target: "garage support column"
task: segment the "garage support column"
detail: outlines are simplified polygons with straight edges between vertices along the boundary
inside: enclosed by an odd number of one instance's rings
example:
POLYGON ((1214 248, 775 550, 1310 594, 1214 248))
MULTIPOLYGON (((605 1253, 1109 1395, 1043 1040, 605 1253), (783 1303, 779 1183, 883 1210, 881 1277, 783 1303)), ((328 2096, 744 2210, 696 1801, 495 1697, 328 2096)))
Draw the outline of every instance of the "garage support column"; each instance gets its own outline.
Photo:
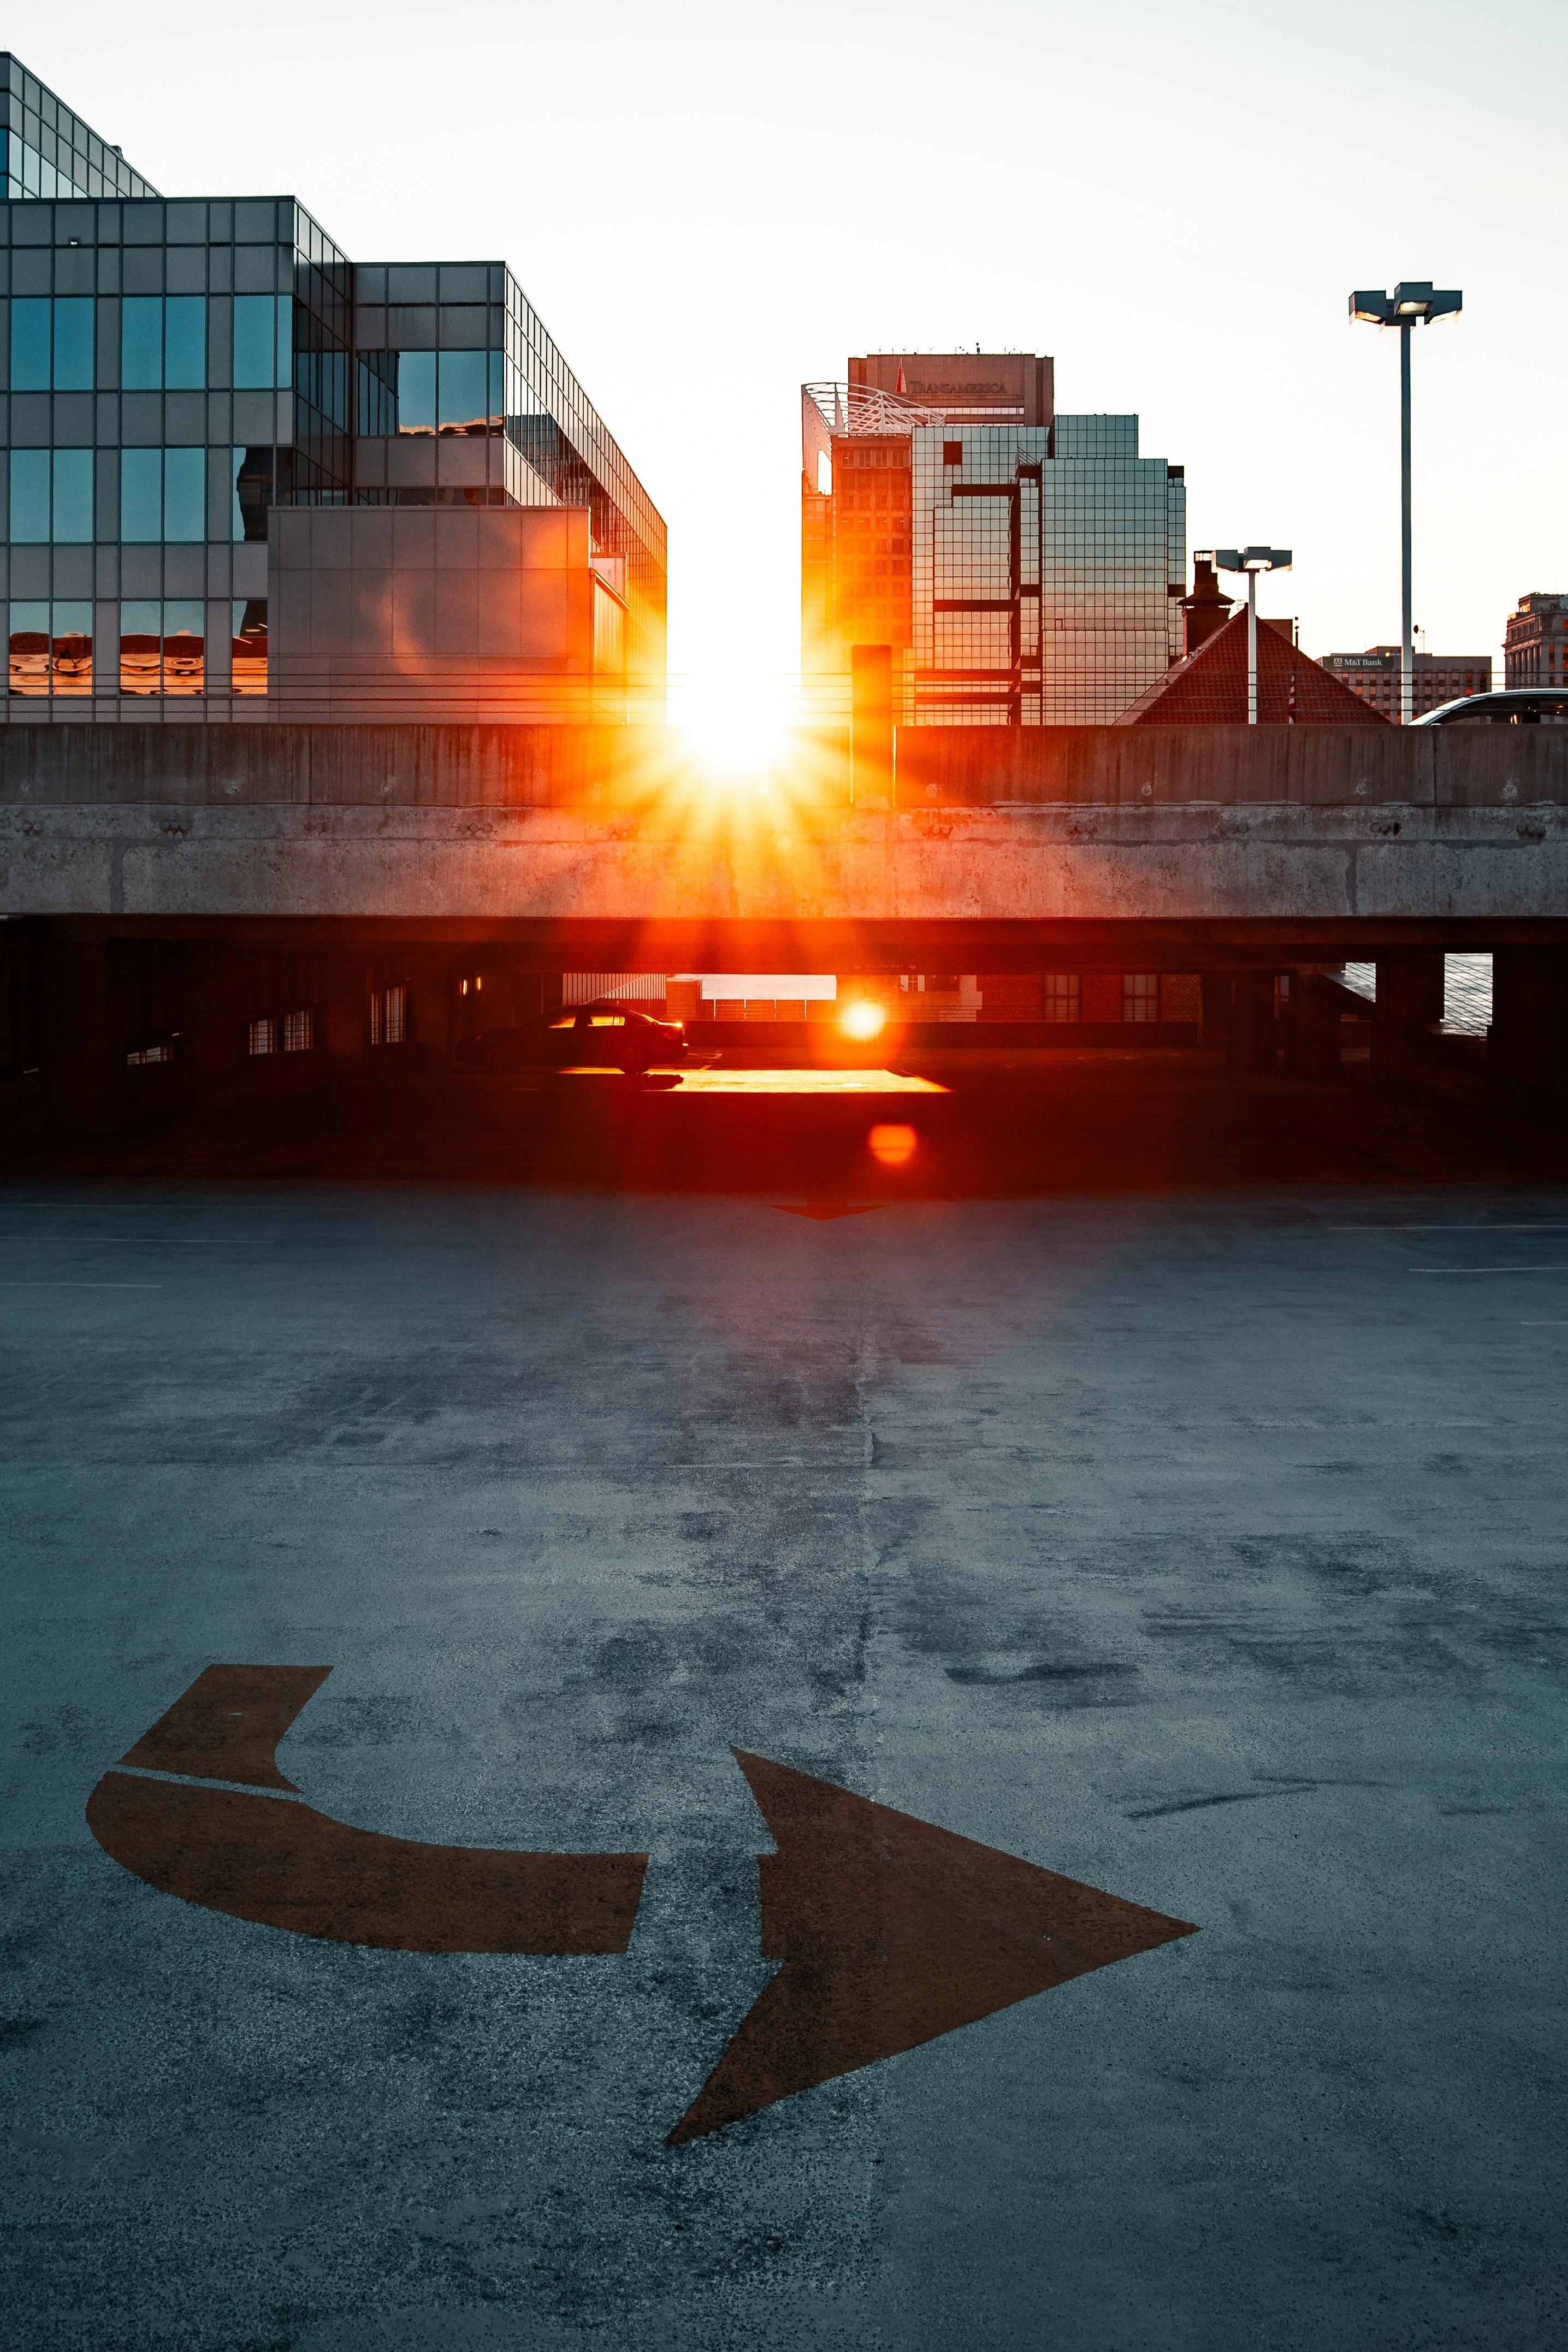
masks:
POLYGON ((1488 1050, 1489 1079, 1494 1100, 1504 1106, 1563 1108, 1568 1102, 1568 950, 1551 948, 1511 948, 1496 950, 1493 958, 1493 1004, 1488 1050))
POLYGON ((1228 1059, 1232 1069, 1251 1074, 1270 1074, 1277 1068, 1278 1034, 1275 1010, 1275 975, 1271 970, 1247 970, 1233 974, 1231 982, 1231 1012, 1228 1059))
POLYGON ((1439 950, 1397 950, 1375 957, 1376 990, 1372 1028, 1373 1076, 1377 1085, 1434 1093, 1437 1090, 1441 1047, 1437 1029, 1444 1016, 1445 958, 1439 950))
POLYGON ((1231 1020, 1231 976, 1225 972, 1205 971, 1200 975, 1201 995, 1201 1043, 1205 1049, 1228 1054, 1231 1020))
POLYGON ((50 1125, 66 1134, 101 1134, 120 1129, 124 1118, 125 1062, 111 992, 109 941, 97 936, 74 936, 63 927, 48 940, 43 957, 43 1043, 48 1076, 50 1125))
POLYGON ((1299 967, 1293 975, 1291 1071, 1296 1077, 1313 1082, 1337 1080, 1341 1074, 1341 1023, 1343 1004, 1341 991, 1314 967, 1299 967))

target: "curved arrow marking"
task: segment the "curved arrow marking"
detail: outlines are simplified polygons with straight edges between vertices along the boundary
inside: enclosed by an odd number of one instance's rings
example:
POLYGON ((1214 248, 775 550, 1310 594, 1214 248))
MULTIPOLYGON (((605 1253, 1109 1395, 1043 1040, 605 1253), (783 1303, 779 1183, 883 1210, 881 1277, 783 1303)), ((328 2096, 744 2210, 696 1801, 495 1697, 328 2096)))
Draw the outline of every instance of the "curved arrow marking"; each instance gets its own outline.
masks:
POLYGON ((1197 1928, 956 1834, 768 1759, 733 1750, 779 1850, 758 1860, 764 1956, 785 1963, 747 2013, 695 2101, 667 2138, 672 2145, 706 2134, 803 2089, 916 2046, 1074 1977, 1195 1932, 1197 1928))
POLYGON ((235 1917, 334 1941, 401 1950, 589 1956, 625 1953, 633 1926, 648 1855, 637 1853, 571 1854, 500 1851, 418 1843, 353 1828, 304 1804, 276 1763, 275 1746, 331 1669, 227 1664, 209 1667, 134 1746, 99 1782, 88 1802, 87 1820, 100 1846, 129 1871, 162 1891, 235 1917))

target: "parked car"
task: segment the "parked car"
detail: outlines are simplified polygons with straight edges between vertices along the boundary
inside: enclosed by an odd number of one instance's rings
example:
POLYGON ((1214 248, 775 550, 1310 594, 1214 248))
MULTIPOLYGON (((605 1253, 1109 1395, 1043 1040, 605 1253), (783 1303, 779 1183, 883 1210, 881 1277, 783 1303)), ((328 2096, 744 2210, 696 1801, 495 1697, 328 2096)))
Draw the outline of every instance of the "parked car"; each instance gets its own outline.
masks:
POLYGON ((1568 723, 1568 691, 1533 688, 1500 690, 1474 695, 1441 705, 1412 721, 1413 726, 1427 727, 1458 724, 1486 724, 1525 725, 1543 723, 1568 723))
POLYGON ((612 1066, 631 1073, 684 1059, 688 1050, 682 1024, 629 1011, 610 1003, 600 1002, 579 1007, 566 1007, 514 1026, 478 1032, 463 1041, 455 1055, 458 1068, 497 1076, 538 1067, 612 1066))

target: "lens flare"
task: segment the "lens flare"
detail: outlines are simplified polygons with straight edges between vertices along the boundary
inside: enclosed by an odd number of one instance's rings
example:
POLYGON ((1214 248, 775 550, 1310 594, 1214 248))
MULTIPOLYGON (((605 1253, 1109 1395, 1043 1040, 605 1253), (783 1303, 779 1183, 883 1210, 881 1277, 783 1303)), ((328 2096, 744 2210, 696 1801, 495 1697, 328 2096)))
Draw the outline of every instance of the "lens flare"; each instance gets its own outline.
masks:
POLYGON ((872 1128, 868 1136, 868 1146, 873 1157, 884 1167, 896 1168, 907 1164, 916 1150, 917 1139, 914 1128, 900 1124, 878 1124, 872 1128))
POLYGON ((858 1000, 848 1004, 841 1016, 840 1024, 845 1034, 857 1040, 868 1040, 876 1036, 884 1026, 885 1015, 881 1006, 871 1001, 858 1000))

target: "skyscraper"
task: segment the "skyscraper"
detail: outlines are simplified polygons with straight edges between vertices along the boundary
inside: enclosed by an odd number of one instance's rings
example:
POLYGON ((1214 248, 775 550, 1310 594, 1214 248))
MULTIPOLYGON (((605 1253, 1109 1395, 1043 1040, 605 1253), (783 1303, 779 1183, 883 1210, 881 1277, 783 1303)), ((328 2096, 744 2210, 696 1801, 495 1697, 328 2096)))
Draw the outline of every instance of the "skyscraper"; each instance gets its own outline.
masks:
POLYGON ((0 204, 5 454, 4 587, 8 599, 9 719, 34 721, 295 717, 574 717, 663 689, 666 532, 651 499, 503 261, 353 263, 292 195, 164 199, 15 58, 2 55, 6 199, 0 204))
POLYGON ((884 643, 894 648, 896 706, 904 725, 1095 724, 1112 721, 1180 656, 1186 564, 1183 468, 1140 456, 1136 416, 1058 415, 1053 408, 1053 362, 1031 353, 870 354, 850 362, 845 383, 802 387, 802 664, 807 677, 827 690, 847 677, 852 644, 884 643))

